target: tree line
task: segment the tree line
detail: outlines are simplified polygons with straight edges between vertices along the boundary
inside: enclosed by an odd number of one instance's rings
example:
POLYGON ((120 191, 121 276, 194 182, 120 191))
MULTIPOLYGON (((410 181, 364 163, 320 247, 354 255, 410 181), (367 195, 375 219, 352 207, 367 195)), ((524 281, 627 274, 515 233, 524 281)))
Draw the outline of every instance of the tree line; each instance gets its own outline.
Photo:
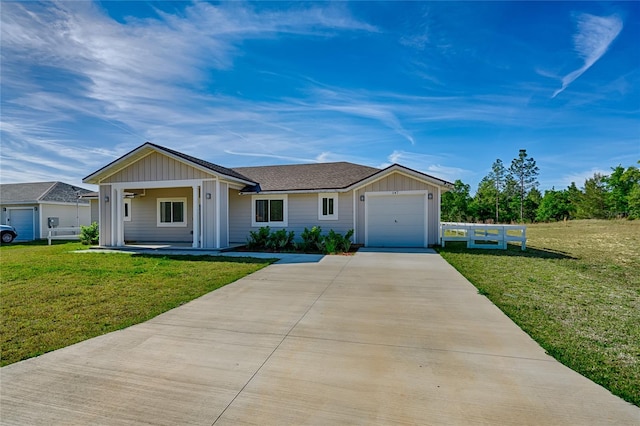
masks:
POLYGON ((539 170, 534 159, 528 155, 525 149, 521 149, 517 157, 507 167, 499 158, 494 162, 488 175, 481 180, 474 196, 470 196, 470 186, 459 180, 455 181, 453 189, 442 195, 441 220, 449 222, 480 222, 484 223, 543 222, 576 219, 596 219, 619 218, 640 219, 640 168, 633 166, 625 168, 620 165, 611 168, 612 172, 608 175, 597 173, 585 180, 583 187, 578 188, 574 181, 567 188, 558 190, 554 188, 545 191, 544 196, 538 189, 538 180, 539 170))

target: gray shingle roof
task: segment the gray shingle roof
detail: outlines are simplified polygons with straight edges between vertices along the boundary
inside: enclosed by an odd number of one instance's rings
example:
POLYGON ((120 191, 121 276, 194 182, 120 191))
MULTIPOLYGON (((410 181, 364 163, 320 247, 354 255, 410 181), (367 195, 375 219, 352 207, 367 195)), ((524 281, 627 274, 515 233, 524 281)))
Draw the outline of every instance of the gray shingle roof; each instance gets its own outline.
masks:
POLYGON ((306 190, 343 189, 380 171, 380 169, 346 162, 329 163, 306 164, 271 166, 247 167, 233 168, 234 171, 248 177, 255 182, 259 182, 261 191, 285 191, 306 190))
MULTIPOLYGON (((32 183, 0 184, 0 203, 18 203, 22 202, 26 203, 45 202, 59 202, 76 203, 78 193, 81 195, 90 192, 89 190, 71 185, 61 182, 35 182, 32 183)), ((85 200, 80 200, 80 203, 85 204, 89 202, 85 200)))
POLYGON ((131 156, 131 161, 137 161, 135 155, 142 155, 145 149, 153 149, 182 159, 190 163, 210 170, 218 174, 225 175, 243 181, 247 186, 242 190, 247 192, 266 191, 303 191, 336 190, 345 189, 378 173, 382 173, 393 167, 400 167, 446 186, 451 184, 440 179, 407 168, 399 165, 393 165, 383 170, 377 168, 346 162, 320 163, 287 165, 227 168, 150 142, 146 143, 84 178, 85 182, 98 183, 99 174, 106 172, 111 166, 131 156))

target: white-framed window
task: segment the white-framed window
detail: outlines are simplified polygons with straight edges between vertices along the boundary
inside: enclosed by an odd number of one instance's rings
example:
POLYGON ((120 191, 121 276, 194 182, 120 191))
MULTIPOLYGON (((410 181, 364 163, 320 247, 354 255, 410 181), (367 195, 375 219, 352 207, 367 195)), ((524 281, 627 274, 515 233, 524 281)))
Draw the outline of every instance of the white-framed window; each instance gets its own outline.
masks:
POLYGON ((187 227, 187 198, 157 198, 157 226, 162 227, 187 227))
POLYGON ((252 226, 255 227, 269 226, 284 227, 288 226, 288 198, 286 194, 279 195, 256 195, 252 196, 252 226))
POLYGON ((129 198, 125 198, 123 204, 123 217, 124 221, 131 221, 131 201, 133 201, 129 198))
POLYGON ((338 220, 338 198, 339 198, 337 193, 320 193, 318 199, 318 220, 338 220))

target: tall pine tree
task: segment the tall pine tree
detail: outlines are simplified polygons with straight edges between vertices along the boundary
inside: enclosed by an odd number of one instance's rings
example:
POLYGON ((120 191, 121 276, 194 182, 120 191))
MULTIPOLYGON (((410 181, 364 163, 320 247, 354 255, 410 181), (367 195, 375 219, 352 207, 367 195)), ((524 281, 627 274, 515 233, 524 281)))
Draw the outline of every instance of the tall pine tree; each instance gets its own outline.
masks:
POLYGON ((539 170, 534 159, 527 156, 526 149, 520 149, 518 158, 513 159, 510 167, 509 168, 509 172, 518 183, 519 187, 520 213, 520 222, 523 222, 524 214, 524 204, 527 191, 538 186, 537 178, 539 170))
POLYGON ((488 177, 493 181, 496 191, 495 206, 495 224, 499 223, 500 197, 505 186, 506 176, 507 171, 501 159, 497 159, 492 166, 492 170, 488 177))

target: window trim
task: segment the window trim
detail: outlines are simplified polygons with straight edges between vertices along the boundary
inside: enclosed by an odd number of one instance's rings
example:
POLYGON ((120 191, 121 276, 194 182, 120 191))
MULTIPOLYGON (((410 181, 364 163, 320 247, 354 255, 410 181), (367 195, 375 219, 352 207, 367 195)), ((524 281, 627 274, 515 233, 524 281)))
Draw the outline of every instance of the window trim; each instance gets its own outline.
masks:
POLYGON ((132 203, 132 199, 126 197, 123 201, 123 219, 126 223, 131 221, 131 217, 132 209, 131 211, 132 203))
POLYGON ((251 227, 262 227, 266 226, 275 227, 288 227, 288 194, 264 195, 259 195, 252 195, 251 204, 251 227), (260 222, 256 221, 256 202, 260 200, 269 200, 269 212, 271 208, 270 200, 283 200, 283 221, 276 221, 260 222))
POLYGON ((318 193, 318 220, 338 220, 339 197, 339 193, 318 193), (323 207, 324 199, 333 199, 333 214, 329 214, 325 215, 323 213, 323 207))
POLYGON ((156 210, 157 214, 157 227, 187 227, 188 209, 187 197, 173 197, 171 198, 158 198, 156 210), (161 222, 161 203, 166 202, 176 203, 180 202, 183 203, 183 222, 161 222))

